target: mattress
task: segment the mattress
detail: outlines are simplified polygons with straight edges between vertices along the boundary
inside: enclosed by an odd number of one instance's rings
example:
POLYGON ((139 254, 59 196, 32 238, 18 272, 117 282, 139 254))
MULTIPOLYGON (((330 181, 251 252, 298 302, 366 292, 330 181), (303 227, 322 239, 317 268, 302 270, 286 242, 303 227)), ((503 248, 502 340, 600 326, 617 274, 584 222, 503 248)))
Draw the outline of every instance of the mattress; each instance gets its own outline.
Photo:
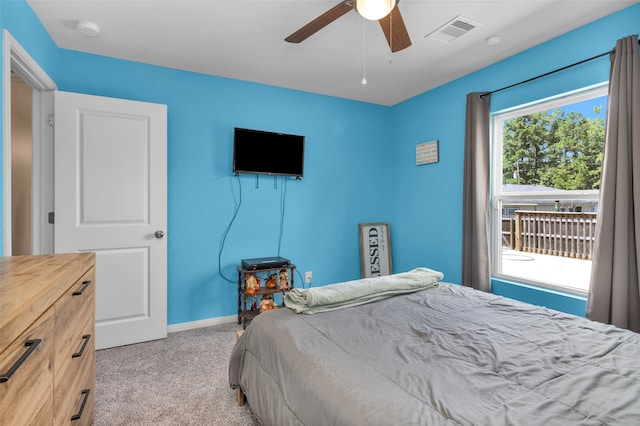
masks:
POLYGON ((236 344, 229 363, 229 384, 234 389, 242 389, 255 415, 266 425, 640 425, 640 335, 604 324, 448 283, 441 283, 436 287, 364 305, 311 315, 297 314, 287 308, 266 312, 255 318, 236 344))

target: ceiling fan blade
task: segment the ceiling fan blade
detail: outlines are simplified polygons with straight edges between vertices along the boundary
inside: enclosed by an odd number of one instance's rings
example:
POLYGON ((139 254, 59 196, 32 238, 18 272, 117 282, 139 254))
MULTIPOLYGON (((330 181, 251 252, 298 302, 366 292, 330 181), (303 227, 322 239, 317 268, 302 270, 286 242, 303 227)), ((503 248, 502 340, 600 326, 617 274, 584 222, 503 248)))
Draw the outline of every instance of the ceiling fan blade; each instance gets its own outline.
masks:
POLYGON ((409 35, 397 4, 389 15, 379 20, 381 26, 392 52, 396 52, 404 49, 412 45, 409 35))
POLYGON ((345 0, 340 3, 304 26, 286 38, 285 41, 292 43, 299 43, 342 16, 353 9, 352 2, 351 0, 345 0))

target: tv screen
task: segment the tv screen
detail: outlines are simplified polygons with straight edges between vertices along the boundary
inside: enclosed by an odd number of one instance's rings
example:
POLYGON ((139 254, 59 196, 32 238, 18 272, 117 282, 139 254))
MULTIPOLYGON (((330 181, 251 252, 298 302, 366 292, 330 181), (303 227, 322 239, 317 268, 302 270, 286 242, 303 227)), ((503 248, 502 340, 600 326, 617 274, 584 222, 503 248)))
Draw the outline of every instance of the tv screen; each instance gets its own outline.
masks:
POLYGON ((304 136, 295 135, 239 128, 234 128, 234 144, 233 173, 246 173, 302 177, 304 169, 304 136))

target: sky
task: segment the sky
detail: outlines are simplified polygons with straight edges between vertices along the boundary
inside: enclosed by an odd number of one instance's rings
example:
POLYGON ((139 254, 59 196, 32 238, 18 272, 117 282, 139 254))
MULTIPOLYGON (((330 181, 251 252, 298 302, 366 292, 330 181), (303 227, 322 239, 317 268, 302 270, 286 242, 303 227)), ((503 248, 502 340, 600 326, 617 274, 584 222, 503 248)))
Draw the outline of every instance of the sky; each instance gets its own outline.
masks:
POLYGON ((592 111, 594 106, 602 106, 603 108, 600 116, 602 119, 606 119, 607 96, 604 96, 592 99, 573 104, 571 108, 567 107, 562 107, 566 112, 571 110, 582 113, 584 117, 591 118, 596 118, 596 114, 592 111))

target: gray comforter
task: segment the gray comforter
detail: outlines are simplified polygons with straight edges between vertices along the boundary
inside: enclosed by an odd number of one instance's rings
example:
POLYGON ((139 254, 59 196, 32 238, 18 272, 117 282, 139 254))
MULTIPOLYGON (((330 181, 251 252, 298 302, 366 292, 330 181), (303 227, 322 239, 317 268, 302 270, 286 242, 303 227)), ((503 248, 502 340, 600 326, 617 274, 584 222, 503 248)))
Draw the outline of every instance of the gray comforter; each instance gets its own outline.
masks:
POLYGON ((442 283, 437 287, 368 304, 314 315, 297 314, 286 308, 261 314, 250 325, 237 343, 230 360, 229 379, 232 388, 241 387, 252 409, 265 425, 606 425, 640 425, 640 335, 577 317, 499 297, 451 284, 442 283))

